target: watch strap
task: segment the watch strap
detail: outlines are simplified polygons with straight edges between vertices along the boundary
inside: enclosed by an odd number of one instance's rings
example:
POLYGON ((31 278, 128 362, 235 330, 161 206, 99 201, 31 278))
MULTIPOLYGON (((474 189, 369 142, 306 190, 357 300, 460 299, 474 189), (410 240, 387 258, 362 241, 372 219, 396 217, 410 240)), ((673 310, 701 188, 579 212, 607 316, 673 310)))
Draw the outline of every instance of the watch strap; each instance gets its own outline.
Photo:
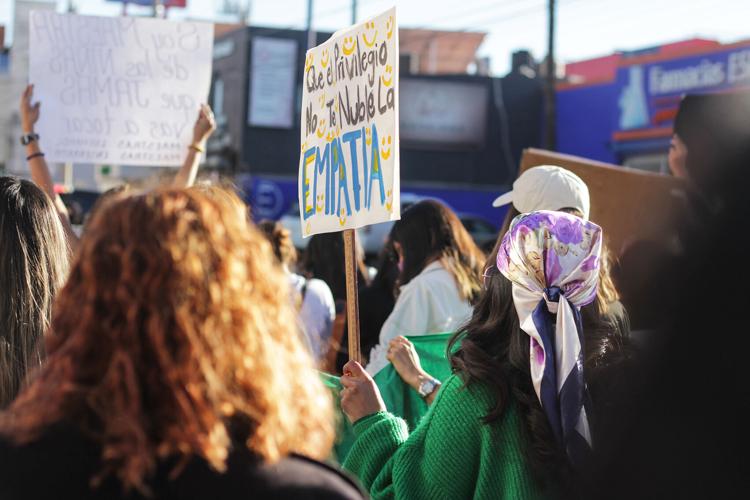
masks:
POLYGON ((40 136, 36 133, 29 133, 27 134, 23 134, 21 137, 21 144, 23 145, 27 145, 34 141, 38 140, 40 136))

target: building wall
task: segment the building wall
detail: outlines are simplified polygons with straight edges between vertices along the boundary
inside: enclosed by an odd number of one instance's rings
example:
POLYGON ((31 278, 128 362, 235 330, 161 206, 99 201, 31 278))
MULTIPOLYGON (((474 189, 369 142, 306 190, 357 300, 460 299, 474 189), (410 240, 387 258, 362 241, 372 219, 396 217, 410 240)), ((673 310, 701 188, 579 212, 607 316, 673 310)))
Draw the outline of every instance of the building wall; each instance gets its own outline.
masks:
POLYGON ((557 151, 610 163, 616 163, 617 159, 612 146, 612 133, 615 128, 618 110, 617 105, 617 98, 618 94, 616 85, 611 82, 606 84, 575 87, 560 91, 556 93, 557 116, 557 151))
POLYGON ((19 112, 19 98, 28 80, 29 27, 28 23, 29 11, 34 10, 54 10, 55 3, 20 0, 16 1, 15 10, 13 45, 9 53, 10 71, 5 73, 0 73, 0 164, 4 164, 7 173, 16 174, 22 174, 26 173, 25 159, 23 149, 19 142, 21 134, 19 112))

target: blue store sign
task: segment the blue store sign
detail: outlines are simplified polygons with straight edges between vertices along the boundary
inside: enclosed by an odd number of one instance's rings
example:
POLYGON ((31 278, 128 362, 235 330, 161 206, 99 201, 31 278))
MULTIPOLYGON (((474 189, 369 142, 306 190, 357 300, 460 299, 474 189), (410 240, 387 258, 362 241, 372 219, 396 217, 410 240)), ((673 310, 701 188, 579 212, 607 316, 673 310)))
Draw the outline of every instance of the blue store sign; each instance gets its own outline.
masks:
POLYGON ((693 93, 713 93, 750 87, 750 47, 745 46, 737 48, 695 56, 624 67, 618 71, 617 78, 619 117, 618 126, 619 130, 627 130, 665 126, 670 124, 682 95, 693 93))

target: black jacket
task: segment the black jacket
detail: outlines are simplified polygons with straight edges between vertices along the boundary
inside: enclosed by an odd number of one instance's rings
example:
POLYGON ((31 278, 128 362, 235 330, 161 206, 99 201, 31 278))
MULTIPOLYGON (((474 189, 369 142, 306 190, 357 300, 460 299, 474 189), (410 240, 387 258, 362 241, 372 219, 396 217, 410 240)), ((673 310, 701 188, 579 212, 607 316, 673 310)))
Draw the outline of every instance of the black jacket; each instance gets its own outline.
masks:
POLYGON ((90 485, 91 478, 100 472, 100 447, 71 426, 57 426, 36 441, 19 447, 14 446, 4 439, 0 439, 0 500, 30 499, 156 499, 332 499, 362 499, 363 495, 353 481, 336 469, 316 461, 299 456, 288 457, 273 465, 263 464, 242 446, 231 452, 227 462, 227 470, 223 473, 212 470, 203 459, 192 459, 176 478, 169 479, 174 463, 165 462, 158 465, 156 473, 146 483, 152 495, 136 491, 124 492, 121 483, 110 476, 100 487, 94 489, 90 485))

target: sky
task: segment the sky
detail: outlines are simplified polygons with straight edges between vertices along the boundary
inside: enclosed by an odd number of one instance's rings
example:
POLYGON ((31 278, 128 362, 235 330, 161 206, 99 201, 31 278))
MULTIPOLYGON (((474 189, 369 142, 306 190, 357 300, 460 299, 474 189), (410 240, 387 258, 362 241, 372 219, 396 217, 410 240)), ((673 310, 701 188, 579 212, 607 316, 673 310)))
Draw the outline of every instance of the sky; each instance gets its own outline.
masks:
MULTIPOLYGON (((632 50, 695 37, 714 39, 727 43, 750 38, 750 0, 557 0, 556 59, 563 63, 609 54, 617 50, 632 50)), ((547 43, 547 0, 359 0, 357 12, 359 21, 376 14, 395 4, 398 8, 399 26, 487 32, 488 36, 479 51, 479 56, 490 56, 492 73, 502 75, 508 71, 512 51, 527 48, 539 61, 545 56, 547 43)), ((188 0, 188 9, 173 9, 169 18, 189 17, 210 20, 230 20, 216 14, 225 3, 251 2, 250 18, 253 25, 290 28, 305 28, 308 0, 188 0)), ((333 32, 350 24, 352 0, 314 0, 313 28, 333 32)), ((94 15, 120 15, 122 8, 120 4, 103 0, 72 0, 79 13, 94 15)), ((0 24, 8 25, 11 16, 13 0, 0 0, 0 24)), ((57 0, 58 10, 65 10, 71 0, 57 0)), ((131 13, 146 13, 149 9, 130 6, 131 13)))

